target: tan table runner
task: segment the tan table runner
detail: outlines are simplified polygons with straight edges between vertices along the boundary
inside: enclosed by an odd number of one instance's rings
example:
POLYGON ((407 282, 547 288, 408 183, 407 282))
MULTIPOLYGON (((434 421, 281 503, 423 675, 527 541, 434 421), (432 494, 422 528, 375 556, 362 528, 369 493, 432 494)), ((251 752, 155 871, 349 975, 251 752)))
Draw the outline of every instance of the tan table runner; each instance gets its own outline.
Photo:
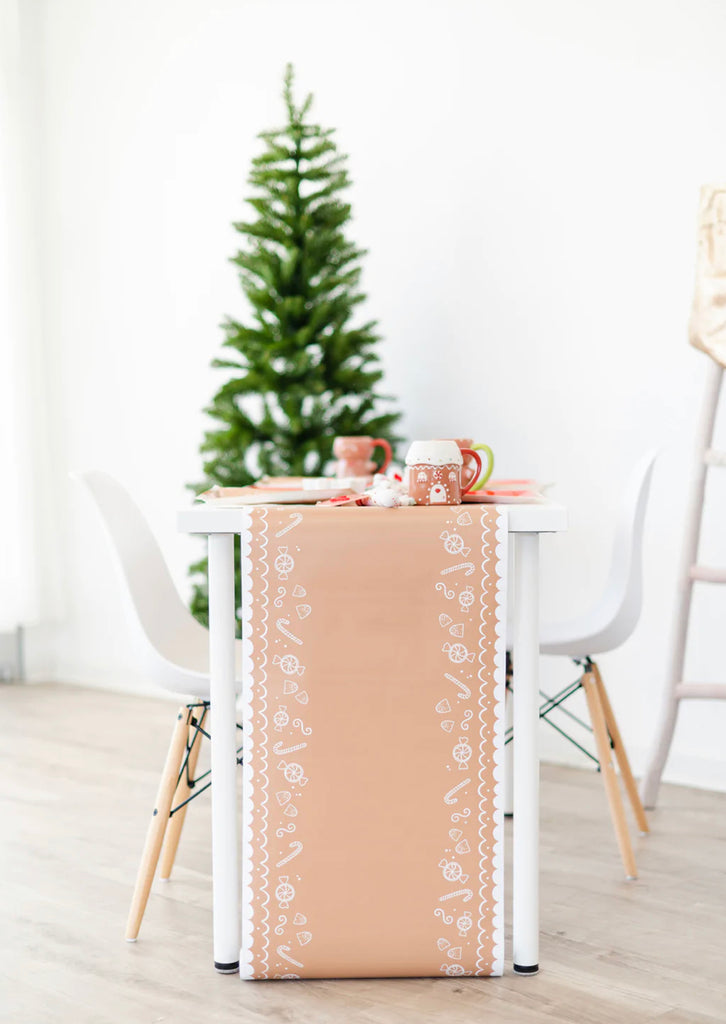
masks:
POLYGON ((243 935, 240 973, 248 979, 501 974, 503 952, 501 802, 498 791, 502 769, 505 641, 506 512, 496 507, 341 508, 274 506, 249 509, 242 541, 244 630, 243 935))

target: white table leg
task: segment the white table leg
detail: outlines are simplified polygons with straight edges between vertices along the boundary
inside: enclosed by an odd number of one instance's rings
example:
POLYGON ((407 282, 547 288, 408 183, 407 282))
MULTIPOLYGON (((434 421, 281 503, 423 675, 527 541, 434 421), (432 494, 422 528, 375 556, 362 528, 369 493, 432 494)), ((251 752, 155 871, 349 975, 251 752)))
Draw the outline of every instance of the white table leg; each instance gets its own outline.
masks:
POLYGON ((215 969, 223 974, 238 971, 240 942, 239 873, 237 829, 235 669, 235 639, 234 534, 210 534, 208 543, 210 650, 210 700, 212 833, 213 937, 215 969))
MULTIPOLYGON (((513 736, 511 741, 505 745, 504 764, 503 799, 503 811, 506 816, 512 816, 514 803, 513 790, 514 766, 514 747, 515 741, 513 736)), ((505 732, 513 727, 513 713, 512 709, 513 697, 511 692, 507 691, 505 699, 505 732)))
POLYGON ((517 535, 515 558, 515 617, 513 643, 514 668, 513 695, 514 748, 513 809, 513 969, 521 974, 535 974, 538 968, 539 926, 539 780, 538 723, 539 601, 539 534, 522 533, 517 535))

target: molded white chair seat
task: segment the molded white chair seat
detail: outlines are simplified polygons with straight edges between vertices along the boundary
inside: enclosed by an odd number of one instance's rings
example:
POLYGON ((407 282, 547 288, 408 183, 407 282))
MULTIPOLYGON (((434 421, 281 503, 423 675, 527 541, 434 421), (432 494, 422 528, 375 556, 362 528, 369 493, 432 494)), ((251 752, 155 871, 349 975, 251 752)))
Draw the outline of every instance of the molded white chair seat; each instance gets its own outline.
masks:
MULTIPOLYGON (((126 490, 109 474, 96 470, 72 475, 85 484, 98 507, 113 544, 117 561, 125 587, 132 639, 140 662, 155 682, 167 690, 209 700, 209 631, 196 620, 179 596, 158 544, 145 518, 126 490)), ((236 643, 237 685, 241 690, 241 640, 236 643)))
MULTIPOLYGON (((207 719, 209 695, 209 635, 207 629, 198 622, 180 598, 158 544, 143 515, 126 491, 113 477, 100 470, 71 475, 85 484, 98 507, 113 544, 123 583, 130 623, 130 635, 140 663, 159 686, 176 693, 194 695, 195 700, 177 709, 170 744, 146 838, 127 922, 126 939, 135 942, 140 928, 157 865, 161 856, 160 877, 166 880, 170 877, 189 800, 194 796, 196 766, 207 719)), ((237 687, 241 689, 241 641, 236 642, 237 687)))
POLYGON ((647 821, 598 665, 592 660, 593 656, 615 649, 625 642, 635 629, 642 608, 642 550, 646 508, 656 453, 650 450, 635 466, 624 492, 617 520, 610 570, 602 596, 586 612, 567 621, 542 625, 540 631, 540 650, 541 654, 564 656, 574 659, 582 665, 581 677, 551 698, 542 692, 541 717, 598 763, 604 780, 611 815, 627 878, 635 878, 637 873, 612 755, 617 759, 625 789, 641 832, 648 832, 647 821), (581 689, 585 692, 598 754, 596 759, 548 716, 559 710, 579 724, 587 726, 563 707, 564 702, 581 689))
POLYGON ((580 658, 602 653, 619 647, 632 634, 640 615, 642 604, 642 551, 645 515, 652 474, 657 452, 649 451, 636 464, 624 492, 617 520, 609 575, 603 592, 598 601, 584 614, 559 623, 543 624, 540 630, 540 651, 545 654, 580 658))

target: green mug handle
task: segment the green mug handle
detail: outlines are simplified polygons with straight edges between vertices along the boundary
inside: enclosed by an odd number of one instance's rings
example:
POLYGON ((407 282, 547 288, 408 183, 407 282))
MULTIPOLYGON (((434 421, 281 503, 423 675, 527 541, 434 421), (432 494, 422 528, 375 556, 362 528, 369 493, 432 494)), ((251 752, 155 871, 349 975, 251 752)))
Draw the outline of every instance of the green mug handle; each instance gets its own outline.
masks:
POLYGON ((487 459, 487 465, 480 478, 470 489, 471 492, 475 492, 481 489, 489 479, 494 467, 494 455, 491 448, 487 444, 476 443, 471 446, 473 450, 485 452, 487 459))

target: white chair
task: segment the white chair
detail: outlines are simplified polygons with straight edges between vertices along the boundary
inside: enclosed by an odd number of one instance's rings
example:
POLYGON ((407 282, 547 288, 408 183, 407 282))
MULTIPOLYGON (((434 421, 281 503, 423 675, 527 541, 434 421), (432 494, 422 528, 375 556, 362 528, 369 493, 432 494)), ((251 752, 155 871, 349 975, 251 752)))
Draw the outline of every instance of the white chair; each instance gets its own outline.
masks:
MULTIPOLYGON (((209 633, 192 615, 179 596, 159 547, 142 513, 122 486, 108 474, 97 470, 71 475, 85 484, 97 505, 114 546, 129 602, 132 633, 140 663, 159 686, 176 693, 193 694, 195 698, 177 709, 171 740, 147 834, 126 927, 126 941, 136 941, 162 848, 160 876, 164 881, 170 877, 189 800, 210 785, 209 773, 194 777, 209 707, 209 633)), ((241 643, 237 642, 237 680, 241 680, 241 643)))
POLYGON ((571 657, 581 669, 579 677, 553 697, 544 694, 539 716, 598 763, 603 779, 616 836, 627 878, 637 878, 637 871, 612 754, 616 758, 640 833, 649 832, 647 820, 630 767, 628 759, 595 656, 615 649, 624 643, 634 630, 640 615, 642 603, 642 551, 645 515, 653 468, 657 452, 651 450, 635 466, 624 492, 617 521, 609 575, 602 596, 585 614, 561 623, 543 624, 540 631, 540 650, 542 654, 571 657), (597 750, 597 759, 550 717, 557 710, 593 733, 597 750), (580 689, 584 691, 591 721, 591 728, 562 705, 580 689))

